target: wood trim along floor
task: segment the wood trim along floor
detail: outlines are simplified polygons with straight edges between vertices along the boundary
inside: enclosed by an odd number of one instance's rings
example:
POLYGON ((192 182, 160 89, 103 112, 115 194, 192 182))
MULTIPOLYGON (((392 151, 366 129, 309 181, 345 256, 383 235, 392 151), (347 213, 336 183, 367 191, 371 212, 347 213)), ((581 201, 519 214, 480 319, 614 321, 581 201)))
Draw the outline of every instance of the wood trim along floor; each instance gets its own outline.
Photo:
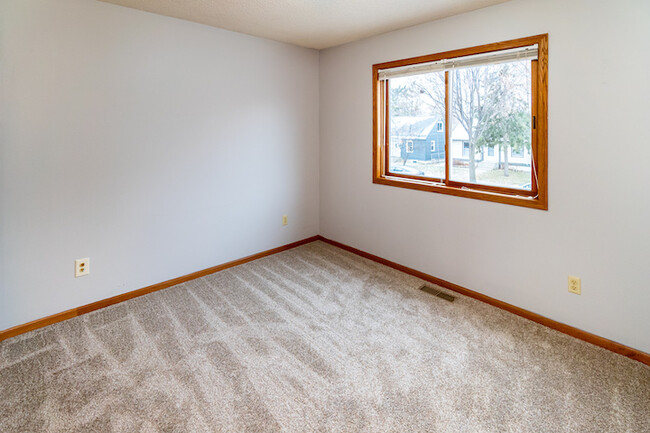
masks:
POLYGON ((502 309, 568 335, 630 358, 650 366, 650 354, 641 351, 556 321, 447 281, 388 260, 344 244, 317 235, 298 241, 186 275, 72 309, 0 331, 0 341, 52 324, 91 312, 118 303, 179 284, 245 263, 319 240, 360 256, 438 285, 448 289, 502 309))
POLYGON ((98 301, 26 323, 9 328, 0 332, 0 341, 37 329, 100 309, 105 307, 160 290, 198 278, 245 263, 297 247, 321 239, 317 236, 313 236, 308 238, 248 256, 189 274, 152 285, 98 301))
POLYGON ((319 235, 317 239, 352 253, 411 275, 453 291, 489 304, 548 327, 573 337, 603 348, 643 363, 650 366, 650 354, 644 352, 596 335, 548 318, 469 289, 436 277, 399 264, 380 257, 355 248, 329 239, 319 235))

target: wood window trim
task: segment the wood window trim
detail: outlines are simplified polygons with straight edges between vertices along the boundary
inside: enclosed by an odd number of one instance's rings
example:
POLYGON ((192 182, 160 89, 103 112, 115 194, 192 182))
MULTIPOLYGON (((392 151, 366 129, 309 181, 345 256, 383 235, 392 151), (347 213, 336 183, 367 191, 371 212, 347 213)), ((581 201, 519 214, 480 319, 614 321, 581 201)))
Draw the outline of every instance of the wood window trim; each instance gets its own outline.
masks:
MULTIPOLYGON (((548 128, 547 123, 548 101, 548 34, 533 36, 434 54, 387 62, 372 65, 373 102, 373 183, 423 191, 433 192, 543 210, 548 210, 548 169, 547 165, 548 145, 548 128), (532 176, 531 191, 483 185, 461 183, 442 179, 434 179, 387 172, 388 163, 389 127, 387 120, 388 92, 388 80, 379 80, 378 75, 379 70, 435 61, 450 58, 523 47, 538 44, 538 59, 533 62, 531 84, 532 101, 531 105, 535 123, 531 143, 532 169, 536 171, 537 176, 532 176)), ((446 116, 444 124, 445 138, 445 153, 449 156, 450 146, 450 122, 448 73, 445 73, 446 103, 446 116)))

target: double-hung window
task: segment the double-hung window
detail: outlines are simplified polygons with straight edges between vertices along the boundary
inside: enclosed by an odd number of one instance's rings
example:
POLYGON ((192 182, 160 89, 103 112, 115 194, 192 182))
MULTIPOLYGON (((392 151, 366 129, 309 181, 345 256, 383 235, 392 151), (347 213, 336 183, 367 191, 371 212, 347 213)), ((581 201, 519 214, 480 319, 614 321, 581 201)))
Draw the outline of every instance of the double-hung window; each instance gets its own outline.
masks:
POLYGON ((548 50, 547 34, 373 65, 373 181, 377 183, 543 209, 547 209, 547 77, 548 50), (431 151, 412 158, 414 143, 432 143, 431 151), (432 151, 438 147, 432 144, 438 144, 445 157, 432 151))

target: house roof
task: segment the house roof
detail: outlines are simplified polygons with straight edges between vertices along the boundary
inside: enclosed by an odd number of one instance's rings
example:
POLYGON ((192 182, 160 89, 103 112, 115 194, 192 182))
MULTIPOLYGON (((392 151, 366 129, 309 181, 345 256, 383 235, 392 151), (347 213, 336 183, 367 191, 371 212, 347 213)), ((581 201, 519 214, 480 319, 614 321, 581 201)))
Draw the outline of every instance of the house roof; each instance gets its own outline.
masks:
POLYGON ((441 118, 429 116, 391 116, 391 136, 396 136, 405 139, 426 139, 431 133, 436 123, 443 122, 441 118))

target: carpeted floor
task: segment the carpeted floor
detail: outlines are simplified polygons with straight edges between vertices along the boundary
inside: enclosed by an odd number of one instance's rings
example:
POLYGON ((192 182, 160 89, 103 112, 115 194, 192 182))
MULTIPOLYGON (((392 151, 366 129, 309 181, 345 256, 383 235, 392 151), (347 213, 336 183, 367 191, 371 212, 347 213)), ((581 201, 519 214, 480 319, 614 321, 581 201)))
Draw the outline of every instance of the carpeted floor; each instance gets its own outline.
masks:
POLYGON ((204 432, 650 432, 650 368, 461 295, 452 303, 417 290, 424 282, 318 241, 310 244, 44 328, 0 343, 0 432, 204 432))

